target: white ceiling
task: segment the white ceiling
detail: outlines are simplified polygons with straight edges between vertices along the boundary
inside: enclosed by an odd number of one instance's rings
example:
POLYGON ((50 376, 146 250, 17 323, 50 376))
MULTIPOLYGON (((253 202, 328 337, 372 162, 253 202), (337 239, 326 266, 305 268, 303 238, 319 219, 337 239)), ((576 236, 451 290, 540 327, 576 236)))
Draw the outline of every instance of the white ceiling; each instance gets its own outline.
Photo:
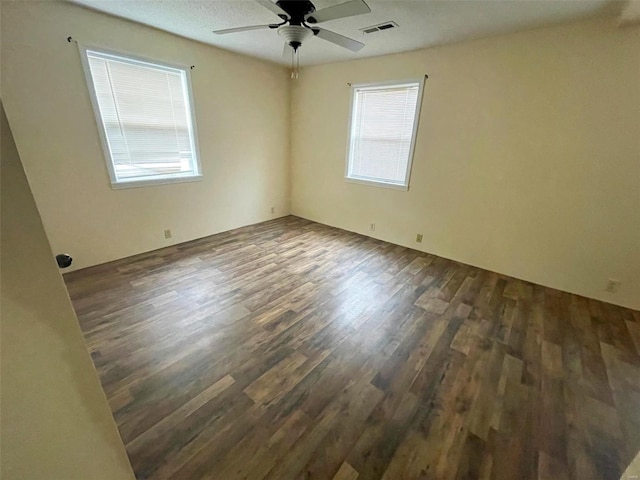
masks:
MULTIPOLYGON (((367 44, 360 52, 354 53, 315 37, 306 41, 301 50, 300 65, 319 64, 406 51, 473 38, 488 36, 589 17, 618 14, 625 2, 605 0, 366 0, 372 11, 368 14, 321 23, 322 27, 353 38, 367 44), (395 21, 400 28, 364 35, 357 29, 391 20, 395 21)), ((283 41, 275 30, 262 30, 222 35, 213 34, 211 30, 278 22, 278 17, 252 0, 68 0, 75 3, 151 26, 225 49, 283 64, 291 61, 282 57, 283 41)), ((312 0, 317 9, 341 3, 345 0, 312 0)))

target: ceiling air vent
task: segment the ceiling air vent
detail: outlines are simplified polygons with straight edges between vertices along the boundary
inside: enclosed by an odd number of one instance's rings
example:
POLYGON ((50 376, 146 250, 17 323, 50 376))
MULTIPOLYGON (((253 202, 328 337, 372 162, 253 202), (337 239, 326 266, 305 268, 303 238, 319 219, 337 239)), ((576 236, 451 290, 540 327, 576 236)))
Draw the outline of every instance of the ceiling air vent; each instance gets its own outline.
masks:
POLYGON ((390 29, 399 27, 396 23, 392 21, 388 21, 377 25, 374 25, 366 27, 359 29, 365 34, 370 34, 376 32, 390 29))

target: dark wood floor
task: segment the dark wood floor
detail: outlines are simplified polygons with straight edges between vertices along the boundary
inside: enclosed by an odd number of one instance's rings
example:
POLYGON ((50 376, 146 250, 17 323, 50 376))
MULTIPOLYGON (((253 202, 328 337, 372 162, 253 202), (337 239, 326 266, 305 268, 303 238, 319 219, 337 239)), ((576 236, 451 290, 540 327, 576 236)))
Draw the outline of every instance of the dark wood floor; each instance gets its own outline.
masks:
POLYGON ((617 480, 640 446, 640 313, 554 290, 293 217, 287 217, 66 275, 67 284, 92 356, 138 478, 213 479, 488 479, 617 480))

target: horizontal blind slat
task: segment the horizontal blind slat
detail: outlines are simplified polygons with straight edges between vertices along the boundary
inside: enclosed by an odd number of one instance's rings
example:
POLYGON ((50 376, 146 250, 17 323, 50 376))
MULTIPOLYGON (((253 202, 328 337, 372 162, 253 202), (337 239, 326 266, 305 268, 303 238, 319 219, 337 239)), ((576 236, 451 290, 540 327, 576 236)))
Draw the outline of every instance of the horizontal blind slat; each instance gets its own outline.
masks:
POLYGON ((398 184, 404 184, 407 171, 419 90, 418 83, 409 86, 382 88, 363 88, 355 90, 352 134, 350 156, 350 176, 398 184))
POLYGON ((185 72, 169 67, 164 67, 87 50, 87 58, 110 155, 117 180, 175 174, 186 175, 195 173, 196 164, 187 93, 184 89, 185 72))

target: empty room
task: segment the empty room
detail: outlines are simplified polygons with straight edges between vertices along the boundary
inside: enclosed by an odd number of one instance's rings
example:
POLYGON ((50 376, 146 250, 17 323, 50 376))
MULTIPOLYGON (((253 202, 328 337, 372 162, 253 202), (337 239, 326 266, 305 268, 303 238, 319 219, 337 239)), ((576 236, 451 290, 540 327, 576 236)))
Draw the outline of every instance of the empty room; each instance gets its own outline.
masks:
POLYGON ((0 477, 4 480, 286 480, 309 479, 344 480, 638 480, 640 471, 640 1, 601 0, 4 0, 0 2, 2 131, 1 214, 0 477))

